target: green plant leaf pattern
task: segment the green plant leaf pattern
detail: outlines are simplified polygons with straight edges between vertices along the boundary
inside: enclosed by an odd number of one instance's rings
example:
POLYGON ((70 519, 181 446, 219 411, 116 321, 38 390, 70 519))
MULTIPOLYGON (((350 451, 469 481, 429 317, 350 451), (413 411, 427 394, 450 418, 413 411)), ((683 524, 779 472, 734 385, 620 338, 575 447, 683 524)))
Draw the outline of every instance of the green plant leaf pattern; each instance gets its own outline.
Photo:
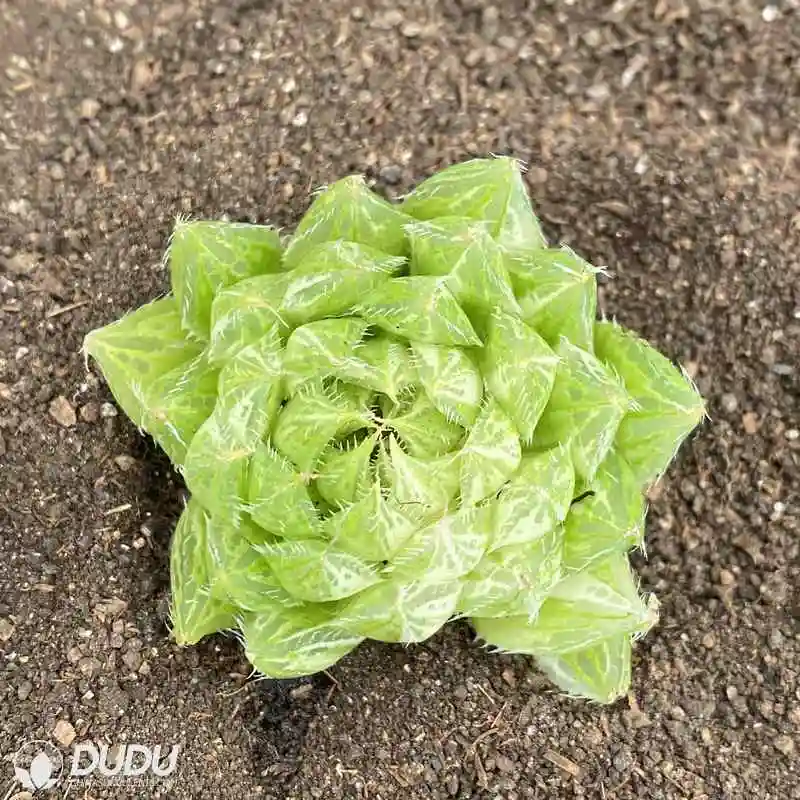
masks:
POLYGON ((161 446, 185 480, 192 497, 177 522, 170 550, 173 636, 186 646, 220 630, 237 629, 249 661, 262 675, 285 679, 328 669, 366 638, 399 643, 422 642, 453 618, 466 617, 491 649, 528 654, 564 693, 610 704, 628 690, 633 643, 657 621, 656 598, 641 593, 627 557, 630 550, 644 547, 645 489, 666 470, 681 443, 705 415, 703 401, 689 378, 650 345, 614 322, 597 321, 596 269, 567 247, 548 247, 528 196, 519 162, 502 156, 447 167, 415 187, 399 205, 377 196, 361 177, 349 176, 318 192, 294 232, 283 240, 270 226, 179 219, 167 250, 172 292, 87 335, 84 348, 99 366, 117 402, 134 423, 161 446))

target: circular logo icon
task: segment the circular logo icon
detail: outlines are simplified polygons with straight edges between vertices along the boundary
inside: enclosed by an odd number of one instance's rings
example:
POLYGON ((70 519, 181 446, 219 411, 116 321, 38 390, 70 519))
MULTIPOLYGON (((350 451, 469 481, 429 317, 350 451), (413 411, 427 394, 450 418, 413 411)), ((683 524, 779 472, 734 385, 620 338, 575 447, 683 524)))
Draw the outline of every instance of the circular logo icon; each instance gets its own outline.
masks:
POLYGON ((33 740, 23 744, 13 756, 12 761, 16 778, 24 788, 32 792, 51 788, 57 784, 63 771, 63 758, 59 750, 51 742, 40 740, 33 740))

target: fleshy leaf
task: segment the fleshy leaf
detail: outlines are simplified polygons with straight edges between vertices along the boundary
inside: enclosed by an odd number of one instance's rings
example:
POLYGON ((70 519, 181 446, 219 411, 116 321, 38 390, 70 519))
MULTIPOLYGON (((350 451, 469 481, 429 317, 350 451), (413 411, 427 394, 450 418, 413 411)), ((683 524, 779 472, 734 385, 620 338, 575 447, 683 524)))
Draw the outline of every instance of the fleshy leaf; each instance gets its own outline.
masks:
POLYGON ((521 446, 519 437, 510 419, 494 400, 490 400, 483 409, 471 430, 461 451, 461 502, 466 505, 472 505, 496 493, 517 470, 521 461, 521 446))
POLYGON ((316 246, 308 252, 300 264, 288 274, 290 281, 281 305, 281 314, 293 325, 301 325, 312 321, 339 316, 352 310, 363 297, 400 270, 406 262, 402 257, 389 255, 369 246, 348 241, 336 240, 316 246))
POLYGON ((522 311, 522 318, 541 335, 552 347, 556 347, 562 337, 566 337, 571 343, 589 352, 593 351, 593 332, 596 316, 597 292, 595 276, 598 270, 582 259, 566 246, 533 251, 521 261, 510 260, 509 264, 522 311))
POLYGON ((444 416, 464 427, 469 427, 475 422, 483 396, 483 382, 480 371, 473 358, 460 348, 414 343, 413 349, 420 382, 434 405, 444 416))
POLYGON ((290 398, 283 407, 274 427, 272 443, 276 450, 286 457, 303 473, 311 473, 323 452, 331 441, 373 424, 369 409, 357 394, 345 386, 339 384, 329 388, 313 387, 290 398))
POLYGON ((457 164, 440 171, 417 186, 404 200, 402 207, 407 214, 421 220, 430 220, 437 217, 458 216, 487 221, 494 238, 510 253, 525 252, 546 246, 545 240, 537 218, 534 214, 520 172, 519 163, 512 158, 499 157, 488 159, 476 159, 457 164))
POLYGON ((330 447, 323 455, 317 468, 315 485, 321 496, 334 507, 352 503, 367 492, 371 481, 370 460, 376 444, 376 436, 372 435, 357 444, 344 447, 330 447))
POLYGON ((246 474, 247 464, 252 451, 250 442, 237 439, 238 427, 229 423, 222 415, 212 414, 200 428, 191 443, 183 469, 184 479, 193 496, 209 511, 223 520, 232 524, 237 524, 246 508, 242 499, 246 489, 246 474))
POLYGON ((382 561, 390 559, 417 528, 416 523, 402 512, 397 505, 384 496, 379 481, 375 480, 366 495, 353 504, 329 517, 326 521, 326 531, 332 543, 339 549, 355 555, 368 561, 382 561))
POLYGON ((510 616, 503 618, 473 618, 473 624, 479 636, 489 644, 501 650, 531 654, 537 656, 551 656, 586 649, 609 637, 627 635, 632 636, 645 634, 658 619, 658 605, 653 596, 644 599, 639 596, 626 556, 614 555, 592 567, 570 576, 558 583, 540 609, 534 622, 523 616, 510 616))
POLYGON ((409 406, 398 414, 389 413, 385 421, 387 426, 394 431, 412 456, 423 459, 437 457, 455 450, 463 439, 465 432, 461 426, 451 421, 435 407, 426 393, 419 392, 409 406))
POLYGON ((246 495, 248 461, 271 426, 281 399, 281 356, 280 343, 274 331, 242 350, 224 366, 219 378, 219 393, 214 412, 201 426, 191 443, 184 466, 184 476, 188 487, 207 509, 224 520, 236 523, 245 507, 243 499, 246 495))
POLYGON ((635 474, 622 456, 613 450, 600 468, 591 486, 591 494, 573 504, 565 521, 565 565, 572 570, 582 569, 590 563, 611 553, 625 552, 642 544, 644 536, 645 503, 635 474))
POLYGON ((590 699, 603 704, 609 704, 628 693, 631 677, 631 637, 626 634, 606 638, 587 648, 570 652, 559 656, 537 656, 537 664, 556 685, 570 695, 590 699))
POLYGON ((293 678, 317 673, 331 666, 362 642, 363 637, 345 631, 327 611, 320 607, 287 608, 278 601, 255 613, 243 615, 239 621, 247 658, 260 673, 271 678, 293 678))
POLYGON ((381 284, 362 300, 355 312, 371 323, 390 333, 406 338, 413 342, 454 346, 475 346, 481 343, 468 318, 447 286, 445 279, 427 276, 412 276, 394 278, 381 284))
POLYGON ((501 491, 497 499, 492 502, 494 535, 492 549, 534 542, 557 527, 567 516, 574 493, 575 481, 574 471, 566 447, 560 447, 542 453, 524 454, 518 471, 501 491))
POLYGON ((337 600, 350 596, 377 582, 380 578, 372 567, 354 555, 335 548, 328 542, 316 539, 290 541, 278 541, 259 546, 276 577, 285 590, 303 601, 320 603, 337 600))
POLYGON ((376 390, 384 394, 394 402, 398 402, 402 394, 409 392, 416 380, 416 372, 411 359, 411 353, 407 344, 401 340, 381 332, 362 341, 356 349, 356 356, 372 368, 369 385, 376 390))
POLYGON ((556 528, 534 540, 498 549, 484 555, 471 572, 463 578, 463 587, 458 606, 459 612, 466 616, 489 617, 500 617, 523 614, 532 619, 536 616, 547 595, 561 578, 562 532, 556 528))
POLYGON ((247 346, 255 343, 275 326, 282 335, 288 331, 287 323, 280 313, 279 307, 290 279, 287 274, 266 274, 243 280, 220 291, 213 300, 211 316, 211 331, 208 355, 212 362, 223 363, 247 346))
POLYGON ((421 642, 433 635, 455 612, 461 586, 458 581, 441 582, 411 581, 388 578, 366 589, 347 602, 340 613, 339 624, 353 632, 379 641, 390 642, 421 642))
POLYGON ((514 295, 503 251, 483 225, 467 219, 450 217, 407 225, 407 230, 411 246, 411 272, 418 275, 446 276, 446 284, 459 303, 469 314, 475 311, 486 312, 496 308, 515 314, 520 314, 520 308, 514 295))
POLYGON ((148 402, 146 398, 149 389, 160 377, 177 369, 184 368, 198 357, 203 349, 202 345, 188 340, 181 326, 180 314, 174 297, 168 296, 147 304, 104 327, 94 330, 86 336, 83 349, 97 361, 116 401, 135 424, 142 427, 148 402))
POLYGON ((262 543, 271 537, 265 532, 245 519, 237 527, 207 516, 207 544, 210 562, 215 578, 211 593, 222 602, 249 611, 256 611, 277 602, 287 606, 297 606, 303 604, 284 590, 254 546, 254 542, 262 543))
POLYGON ((250 515, 255 522, 263 528, 286 538, 295 539, 309 538, 318 534, 320 520, 302 477, 285 458, 264 444, 259 443, 250 460, 248 494, 250 515))
POLYGON ((325 377, 333 377, 376 389, 380 388, 383 377, 379 370, 356 355, 355 349, 366 333, 369 323, 354 317, 343 317, 312 322, 294 329, 287 342, 284 363, 284 372, 290 394, 294 394, 305 384, 316 382, 325 377))
POLYGON ((418 531, 408 539, 394 556, 386 571, 395 578, 418 579, 428 582, 446 582, 460 578, 472 570, 481 559, 491 539, 490 515, 486 509, 471 508, 441 517, 438 521, 418 531))
POLYGON ((170 555, 172 632, 178 645, 194 644, 204 637, 235 625, 235 609, 230 603, 223 600, 214 592, 215 574, 208 547, 208 527, 211 523, 209 517, 199 503, 190 499, 177 524, 172 538, 170 555))
POLYGON ((287 269, 292 269, 305 260, 316 245, 340 239, 374 247, 391 256, 403 256, 407 251, 404 226, 410 220, 403 212, 370 190, 361 176, 349 176, 336 182, 318 194, 311 207, 301 220, 285 252, 284 263, 287 269))
POLYGON ((212 303, 218 291, 249 276, 281 271, 281 248, 279 236, 275 230, 266 226, 216 221, 184 221, 179 219, 176 223, 169 246, 169 260, 172 288, 178 303, 184 329, 201 340, 209 339, 212 303))
POLYGON ((536 447, 549 448, 565 442, 568 446, 576 473, 585 481, 591 481, 598 467, 610 450, 622 418, 631 406, 631 400, 619 378, 591 354, 562 339, 555 350, 560 359, 552 392, 535 431, 533 443, 536 447))
POLYGON ((140 424, 158 443, 177 467, 184 463, 189 445, 196 432, 213 411, 216 403, 219 370, 210 364, 204 352, 187 364, 178 367, 157 378, 144 393, 143 417, 140 424))
POLYGON ((601 322, 595 327, 595 349, 598 356, 617 371, 638 407, 625 416, 618 430, 615 445, 628 462, 641 486, 648 485, 661 476, 676 453, 681 443, 705 416, 704 402, 689 378, 675 367, 666 357, 630 332, 613 323, 601 322))
POLYGON ((524 444, 530 443, 539 419, 546 405, 554 384, 558 358, 544 340, 531 328, 518 318, 497 310, 488 320, 485 346, 481 352, 481 366, 487 388, 513 422, 524 444))
POLYGON ((391 495, 403 512, 416 519, 422 520, 438 516, 446 511, 453 502, 459 488, 459 467, 457 458, 451 455, 433 459, 422 460, 405 453, 392 436, 389 441, 389 462, 391 495))

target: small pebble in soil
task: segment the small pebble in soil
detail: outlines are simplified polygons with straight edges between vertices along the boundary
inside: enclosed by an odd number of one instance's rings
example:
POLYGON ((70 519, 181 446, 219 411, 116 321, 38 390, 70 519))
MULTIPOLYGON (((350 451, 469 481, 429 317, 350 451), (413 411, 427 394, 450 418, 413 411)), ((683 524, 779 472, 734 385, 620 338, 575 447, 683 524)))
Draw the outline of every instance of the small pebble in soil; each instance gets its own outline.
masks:
POLYGON ((71 427, 75 425, 77 421, 76 413, 74 408, 67 398, 63 396, 58 396, 51 401, 49 405, 49 412, 51 417, 63 427, 71 427))
POLYGON ((72 724, 68 721, 60 718, 56 723, 53 732, 53 736, 62 746, 67 747, 73 742, 76 737, 76 731, 72 724))

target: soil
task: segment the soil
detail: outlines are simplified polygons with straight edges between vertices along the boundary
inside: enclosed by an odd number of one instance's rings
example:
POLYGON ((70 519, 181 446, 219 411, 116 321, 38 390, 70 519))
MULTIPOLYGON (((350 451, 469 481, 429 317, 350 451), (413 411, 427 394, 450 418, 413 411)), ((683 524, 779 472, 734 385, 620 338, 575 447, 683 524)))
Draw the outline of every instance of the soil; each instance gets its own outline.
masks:
POLYGON ((800 113, 800 5, 797 0, 656 0, 652 3, 496 0, 242 1, 0 0, 0 666, 0 793, 14 793, 10 757, 25 740, 84 741, 183 746, 173 779, 143 785, 101 778, 58 790, 78 798, 503 798, 799 798, 800 687, 799 497, 800 213, 796 210, 800 113), (601 288, 602 310, 645 335, 689 370, 708 399, 711 418, 689 442, 650 500, 647 559, 636 558, 644 584, 662 599, 662 623, 637 646, 632 694, 610 708, 561 698, 527 658, 492 655, 473 644, 467 625, 455 624, 419 647, 364 645, 325 675, 293 682, 247 681, 249 668, 236 641, 217 637, 185 650, 173 645, 166 627, 169 540, 184 488, 162 455, 109 403, 109 392, 79 354, 84 333, 167 290, 162 251, 177 213, 294 225, 314 186, 361 171, 388 195, 397 195, 442 165, 487 152, 515 154, 530 164, 526 177, 547 231, 611 272, 601 288))

